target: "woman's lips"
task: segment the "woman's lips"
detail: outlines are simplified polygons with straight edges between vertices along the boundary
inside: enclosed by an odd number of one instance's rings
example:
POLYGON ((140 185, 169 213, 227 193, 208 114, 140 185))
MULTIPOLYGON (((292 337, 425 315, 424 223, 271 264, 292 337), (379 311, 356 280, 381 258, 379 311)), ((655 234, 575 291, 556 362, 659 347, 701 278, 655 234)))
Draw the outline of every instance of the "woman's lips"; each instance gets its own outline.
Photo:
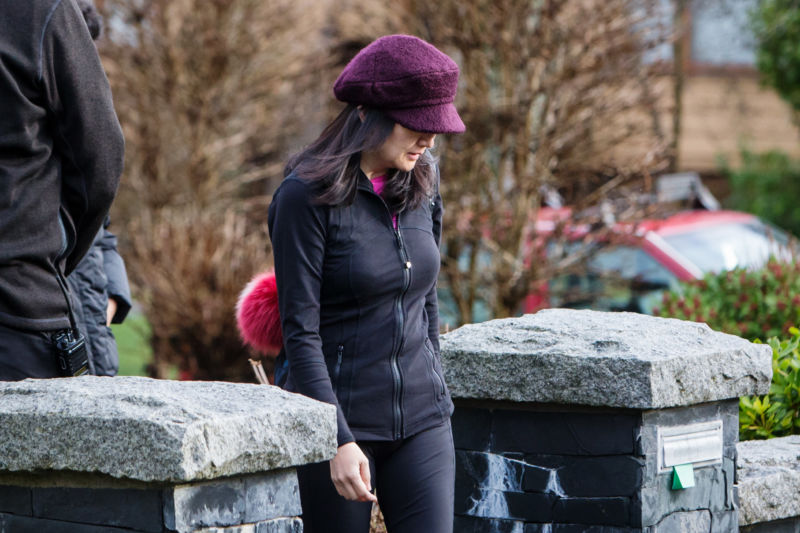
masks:
POLYGON ((411 152, 407 153, 407 155, 411 160, 416 161, 420 157, 421 153, 416 153, 411 152))

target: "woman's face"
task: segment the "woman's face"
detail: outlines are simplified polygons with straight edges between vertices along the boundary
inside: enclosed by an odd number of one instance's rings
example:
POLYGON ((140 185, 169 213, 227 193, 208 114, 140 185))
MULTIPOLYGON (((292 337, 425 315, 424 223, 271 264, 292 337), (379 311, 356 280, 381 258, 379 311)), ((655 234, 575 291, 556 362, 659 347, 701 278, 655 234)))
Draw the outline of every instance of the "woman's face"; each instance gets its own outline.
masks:
POLYGON ((436 134, 416 132, 406 128, 396 123, 390 135, 379 148, 373 151, 367 151, 362 154, 361 168, 369 178, 385 174, 389 168, 407 172, 412 170, 425 150, 434 147, 436 134))

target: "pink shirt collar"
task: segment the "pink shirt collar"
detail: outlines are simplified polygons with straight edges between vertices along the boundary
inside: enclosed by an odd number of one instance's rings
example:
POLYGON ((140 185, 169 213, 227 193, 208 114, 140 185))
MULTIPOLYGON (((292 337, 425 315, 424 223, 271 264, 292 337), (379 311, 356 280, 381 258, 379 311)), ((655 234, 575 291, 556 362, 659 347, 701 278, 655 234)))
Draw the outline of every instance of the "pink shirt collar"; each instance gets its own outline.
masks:
MULTIPOLYGON (((386 175, 381 175, 373 178, 371 180, 374 190, 376 194, 381 195, 386 183, 386 175)), ((395 231, 398 227, 398 220, 396 214, 392 214, 392 218, 393 224, 395 231)))
POLYGON ((381 175, 379 176, 374 176, 371 180, 374 190, 376 194, 381 195, 382 192, 386 183, 386 175, 381 175))

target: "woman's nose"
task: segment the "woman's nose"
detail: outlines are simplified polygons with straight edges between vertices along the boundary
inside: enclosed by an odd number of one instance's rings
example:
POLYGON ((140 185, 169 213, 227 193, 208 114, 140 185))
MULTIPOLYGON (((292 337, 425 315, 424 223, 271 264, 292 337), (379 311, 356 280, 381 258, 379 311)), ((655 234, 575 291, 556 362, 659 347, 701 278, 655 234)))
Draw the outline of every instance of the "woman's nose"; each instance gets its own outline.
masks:
POLYGON ((435 144, 435 140, 436 134, 422 133, 417 143, 421 146, 429 148, 433 148, 435 144))

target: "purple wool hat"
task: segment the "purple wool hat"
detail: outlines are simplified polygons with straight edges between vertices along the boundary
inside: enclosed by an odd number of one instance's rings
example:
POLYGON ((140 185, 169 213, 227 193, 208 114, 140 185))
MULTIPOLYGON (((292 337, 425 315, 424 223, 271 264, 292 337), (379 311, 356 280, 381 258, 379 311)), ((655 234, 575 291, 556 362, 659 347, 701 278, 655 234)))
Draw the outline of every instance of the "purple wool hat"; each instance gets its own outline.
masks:
POLYGON ((411 130, 428 133, 461 133, 465 131, 465 126, 453 104, 457 88, 459 69, 456 63, 449 57, 430 44, 416 37, 405 35, 390 35, 379 38, 360 51, 347 65, 334 84, 334 93, 337 99, 344 102, 378 109, 394 121, 411 130))

